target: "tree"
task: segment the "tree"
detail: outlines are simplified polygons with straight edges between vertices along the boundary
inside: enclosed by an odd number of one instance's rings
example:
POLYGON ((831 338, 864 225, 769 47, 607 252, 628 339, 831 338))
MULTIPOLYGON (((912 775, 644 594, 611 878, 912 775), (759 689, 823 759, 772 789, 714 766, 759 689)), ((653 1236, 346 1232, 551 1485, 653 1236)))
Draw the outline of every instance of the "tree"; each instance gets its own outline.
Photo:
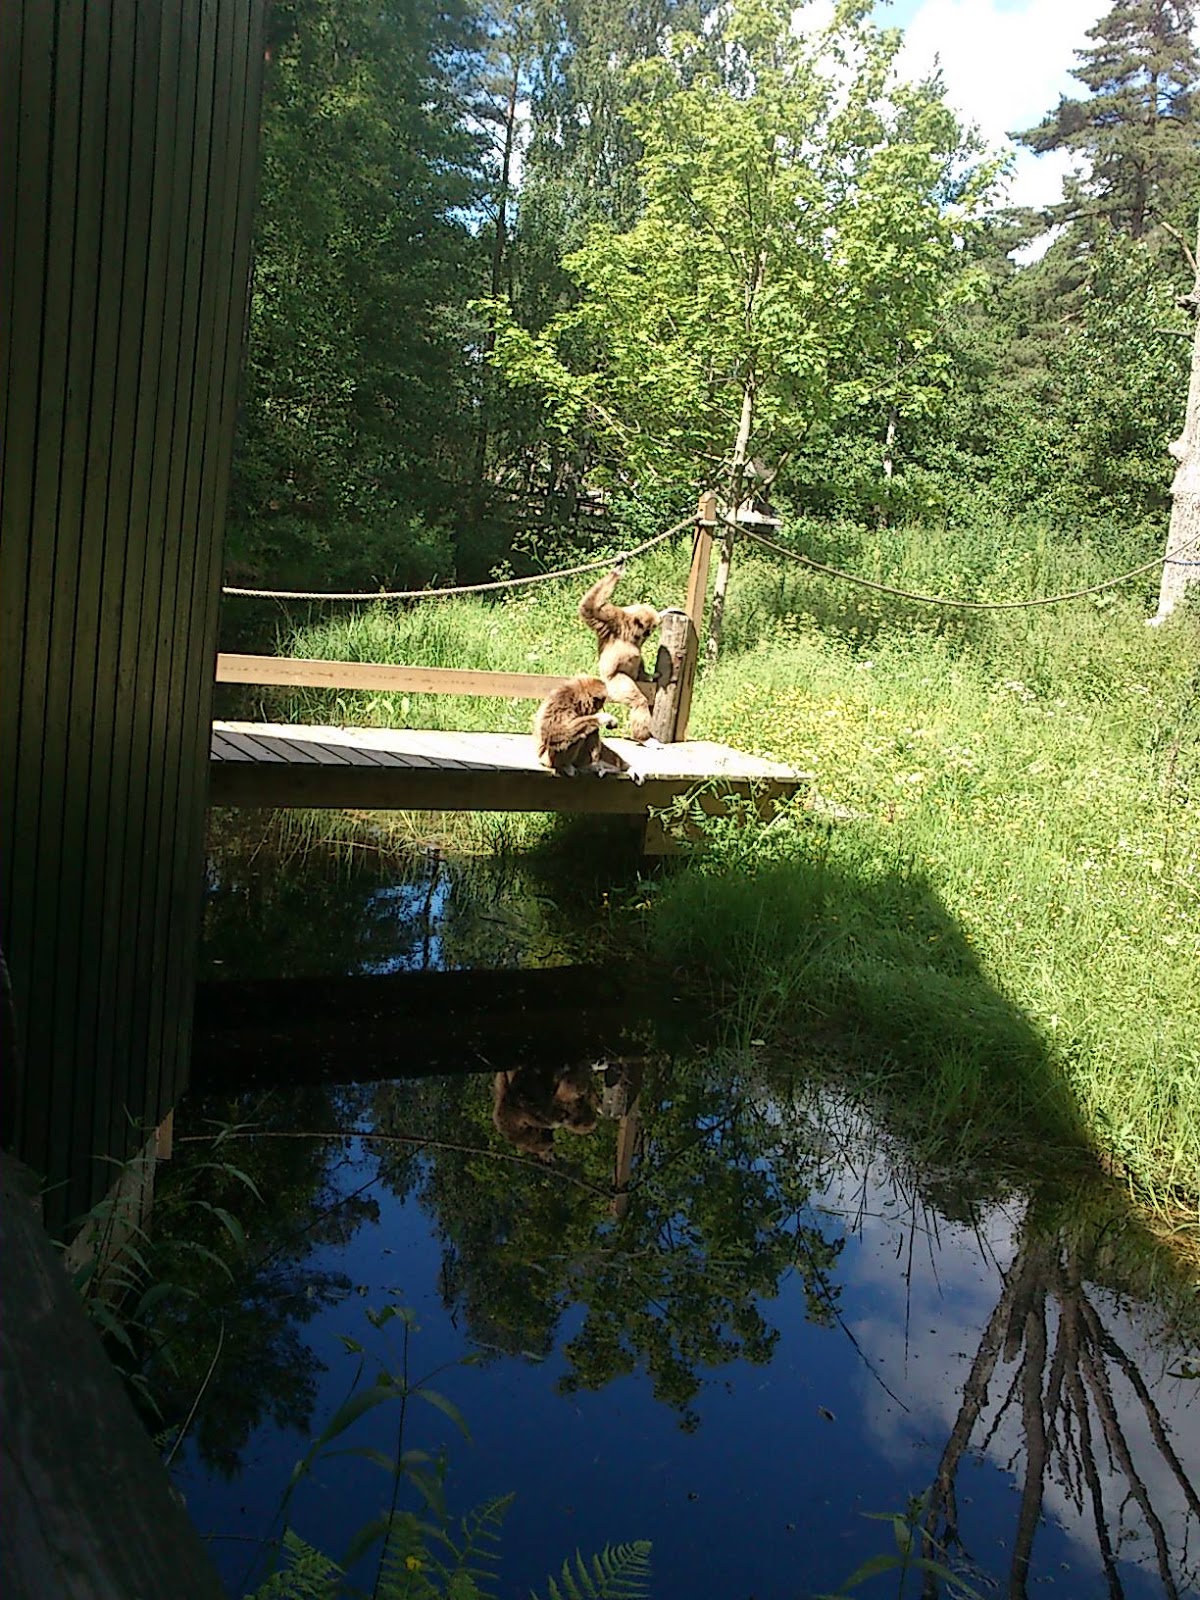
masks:
POLYGON ((1095 44, 1077 52, 1080 62, 1072 73, 1092 94, 1087 101, 1063 96, 1054 112, 1017 138, 1037 153, 1068 149, 1084 159, 1087 169, 1066 181, 1064 201, 1047 209, 1046 222, 1076 224, 1076 234, 1093 241, 1104 231, 1113 230, 1141 240, 1159 223, 1188 227, 1200 175, 1200 144, 1196 137, 1196 92, 1200 71, 1191 0, 1122 0, 1086 34, 1095 44))
POLYGON ((785 0, 736 0, 723 15, 720 37, 674 36, 663 55, 634 70, 644 95, 626 112, 644 151, 636 168, 645 202, 631 228, 598 223, 564 264, 580 297, 535 335, 509 319, 500 325, 494 358, 512 381, 540 389, 561 432, 589 429, 616 481, 722 484, 727 505, 740 506, 752 457, 782 465, 817 424, 854 412, 894 379, 903 357, 927 347, 946 308, 971 288, 961 249, 988 196, 995 173, 947 108, 937 79, 914 85, 891 80, 899 36, 866 23, 866 5, 847 0, 820 33, 796 33, 785 0))
POLYGON ((1180 297, 1179 305, 1190 313, 1194 324, 1192 355, 1184 424, 1179 438, 1168 447, 1178 464, 1172 487, 1172 508, 1158 604, 1154 622, 1161 622, 1172 612, 1190 587, 1200 579, 1200 227, 1198 223, 1196 251, 1192 258, 1194 281, 1190 294, 1180 297))
POLYGON ((445 522, 452 487, 471 474, 467 298, 487 283, 480 247, 467 222, 481 185, 481 150, 465 119, 478 36, 459 0, 431 9, 412 0, 282 0, 271 8, 262 139, 262 172, 242 422, 231 505, 230 555, 241 568, 273 578, 364 583, 445 572, 455 561, 447 532, 421 549, 420 523, 445 522))
POLYGON ((1182 230, 1191 228, 1200 176, 1200 130, 1195 91, 1200 73, 1190 0, 1122 0, 1090 30, 1074 74, 1090 92, 1088 99, 1065 98, 1038 126, 1016 137, 1036 151, 1070 150, 1080 157, 1081 169, 1066 182, 1064 201, 1039 215, 1037 227, 1058 224, 1059 232, 1040 261, 1010 273, 997 298, 1010 335, 996 362, 997 382, 1024 417, 1026 437, 1039 444, 1040 463, 1019 462, 1025 490, 1039 485, 1056 510, 1075 521, 1099 515, 1125 522, 1163 514, 1168 498, 1161 457, 1186 386, 1186 367, 1173 302, 1183 286, 1182 230))

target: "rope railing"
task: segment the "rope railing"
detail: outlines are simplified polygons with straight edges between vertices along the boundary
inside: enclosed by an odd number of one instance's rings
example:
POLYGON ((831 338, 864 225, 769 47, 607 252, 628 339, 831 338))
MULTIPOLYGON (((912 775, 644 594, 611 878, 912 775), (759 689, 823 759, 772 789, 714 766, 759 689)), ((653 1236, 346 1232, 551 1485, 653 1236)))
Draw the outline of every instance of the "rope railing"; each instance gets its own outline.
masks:
MULTIPOLYGON (((723 516, 719 519, 729 526, 736 528, 742 537, 749 539, 776 554, 793 560, 813 571, 885 594, 922 604, 981 611, 1022 609, 1057 604, 1094 594, 1117 586, 1165 564, 1181 564, 1178 554, 1159 556, 1118 576, 1095 584, 1059 594, 1022 600, 980 601, 930 595, 909 591, 836 568, 781 545, 732 518, 723 516)), ((1181 551, 1194 550, 1200 543, 1200 537, 1180 546, 1181 551)))
MULTIPOLYGON (((1017 610, 1057 604, 1099 593, 1122 584, 1164 565, 1200 565, 1180 558, 1182 554, 1196 550, 1200 539, 1192 539, 1173 554, 1164 554, 1119 575, 1096 584, 1057 594, 1020 600, 983 601, 924 594, 894 586, 837 568, 784 546, 734 518, 719 513, 717 520, 765 549, 823 575, 919 604, 978 611, 1017 610)), ((492 592, 577 577, 609 567, 614 560, 632 561, 696 523, 696 513, 690 513, 672 526, 611 560, 606 558, 538 574, 465 585, 409 590, 382 590, 363 592, 294 591, 222 586, 222 595, 280 600, 372 602, 386 600, 413 600, 492 592)))
MULTIPOLYGON (((540 574, 496 580, 476 584, 414 590, 357 592, 284 591, 222 586, 222 595, 270 599, 365 602, 422 599, 480 593, 519 587, 574 577, 611 567, 612 560, 600 559, 591 562, 540 574)), ((622 552, 620 559, 627 561, 636 558, 695 523, 696 517, 694 511, 671 527, 630 550, 622 552)))

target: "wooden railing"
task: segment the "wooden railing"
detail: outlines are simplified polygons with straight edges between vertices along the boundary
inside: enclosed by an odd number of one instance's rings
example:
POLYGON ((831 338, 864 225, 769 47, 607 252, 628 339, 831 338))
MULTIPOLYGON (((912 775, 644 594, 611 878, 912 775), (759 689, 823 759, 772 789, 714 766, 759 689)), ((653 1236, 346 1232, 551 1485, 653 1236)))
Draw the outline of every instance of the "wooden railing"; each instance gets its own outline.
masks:
POLYGON ((221 653, 217 658, 216 681, 223 682, 291 687, 311 687, 388 692, 541 699, 568 680, 563 676, 437 668, 221 653))
MULTIPOLYGON (((222 653, 217 656, 216 681, 229 683, 483 697, 541 699, 568 680, 561 676, 222 653)), ((686 736, 703 617, 716 516, 716 496, 705 495, 699 504, 685 606, 662 612, 659 649, 680 667, 662 687, 647 683, 647 698, 651 700, 654 736, 664 743, 681 742, 686 736)))

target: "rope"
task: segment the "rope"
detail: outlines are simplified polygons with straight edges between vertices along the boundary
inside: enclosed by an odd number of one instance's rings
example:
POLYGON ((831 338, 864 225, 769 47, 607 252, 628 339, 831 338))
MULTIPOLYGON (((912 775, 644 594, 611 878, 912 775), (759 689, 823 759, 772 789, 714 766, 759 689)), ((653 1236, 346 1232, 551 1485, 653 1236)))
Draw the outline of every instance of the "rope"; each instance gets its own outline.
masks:
MULTIPOLYGON (((1094 585, 1056 595, 1020 600, 986 602, 927 595, 904 590, 829 566, 783 546, 728 518, 721 518, 730 526, 738 528, 741 534, 777 554, 794 560, 817 572, 877 591, 918 603, 973 610, 1000 610, 1019 609, 1056 604, 1097 593, 1128 581, 1178 558, 1161 556, 1118 576, 1094 585)), ((1183 549, 1193 548, 1200 539, 1192 539, 1183 549)))
MULTIPOLYGON (((477 593, 531 585, 581 575, 612 566, 608 559, 596 561, 545 573, 468 585, 418 590, 359 592, 321 592, 265 590, 223 586, 222 595, 294 600, 365 601, 420 599, 477 593)), ((696 522, 695 513, 691 513, 670 528, 624 554, 622 559, 629 560, 641 555, 696 522)))

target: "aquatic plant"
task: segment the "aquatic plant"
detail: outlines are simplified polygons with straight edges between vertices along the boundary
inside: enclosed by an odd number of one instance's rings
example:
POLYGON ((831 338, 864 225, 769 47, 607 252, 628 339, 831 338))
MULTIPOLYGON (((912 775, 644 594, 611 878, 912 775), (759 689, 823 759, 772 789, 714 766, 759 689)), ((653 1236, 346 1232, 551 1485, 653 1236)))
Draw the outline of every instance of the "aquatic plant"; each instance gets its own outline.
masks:
MULTIPOLYGON (((370 1593, 375 1600, 486 1600, 490 1570, 468 1564, 480 1560, 477 1550, 456 1547, 443 1531, 438 1536, 450 1548, 451 1560, 435 1554, 429 1535, 413 1518, 403 1518, 389 1542, 379 1583, 370 1593)), ((649 1594, 651 1544, 640 1541, 606 1547, 588 1562, 577 1552, 574 1563, 565 1560, 559 1577, 547 1577, 546 1600, 639 1600, 649 1594)), ((346 1575, 336 1564, 290 1532, 285 1537, 285 1566, 253 1592, 252 1600, 343 1600, 357 1592, 347 1586, 346 1575)), ((478 1513, 476 1518, 489 1526, 497 1520, 494 1504, 478 1513)))

